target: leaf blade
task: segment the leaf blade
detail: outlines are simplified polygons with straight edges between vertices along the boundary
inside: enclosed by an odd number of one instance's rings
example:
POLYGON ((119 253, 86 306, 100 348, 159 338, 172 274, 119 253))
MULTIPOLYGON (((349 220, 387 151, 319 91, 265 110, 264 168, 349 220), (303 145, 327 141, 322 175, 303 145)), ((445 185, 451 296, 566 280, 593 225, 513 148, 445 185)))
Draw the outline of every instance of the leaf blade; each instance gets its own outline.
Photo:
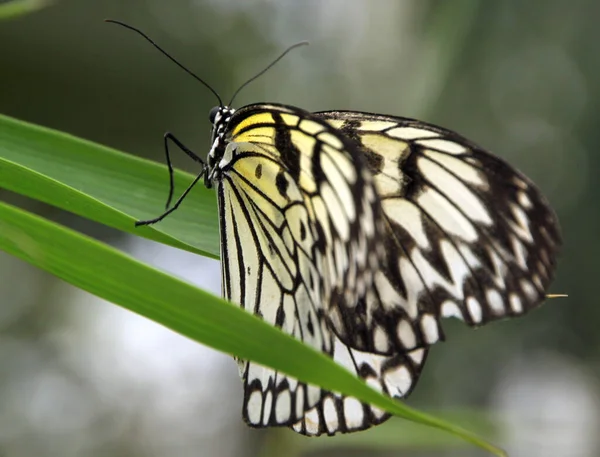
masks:
POLYGON ((222 351, 275 368, 304 381, 353 396, 407 419, 447 431, 499 456, 504 455, 502 451, 468 431, 408 407, 377 392, 329 358, 238 307, 202 290, 142 263, 111 247, 40 217, 4 203, 0 203, 0 249, 41 268, 80 288, 158 322, 188 337, 222 351))
MULTIPOLYGON (((201 185, 197 185, 178 210, 156 226, 135 228, 133 223, 139 219, 147 219, 158 215, 163 209, 168 190, 168 175, 165 167, 153 162, 132 156, 67 134, 0 115, 0 186, 11 191, 33 198, 123 231, 215 258, 219 257, 219 240, 215 194, 201 185)), ((175 175, 176 189, 183 189, 192 181, 193 176, 176 170, 175 175)))

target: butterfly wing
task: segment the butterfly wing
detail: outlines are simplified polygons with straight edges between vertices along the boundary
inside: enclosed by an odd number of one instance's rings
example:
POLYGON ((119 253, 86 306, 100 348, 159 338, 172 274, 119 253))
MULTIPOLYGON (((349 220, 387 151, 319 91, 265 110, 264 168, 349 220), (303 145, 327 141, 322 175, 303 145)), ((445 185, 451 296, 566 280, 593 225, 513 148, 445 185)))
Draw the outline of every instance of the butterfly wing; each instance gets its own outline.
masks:
MULTIPOLYGON (((397 354, 393 356, 378 355, 353 349, 341 342, 340 338, 334 337, 334 360, 362 379, 373 388, 390 396, 399 399, 404 398, 410 394, 418 379, 427 354, 427 349, 417 349, 404 354, 397 354)), ((383 422, 391 416, 377 407, 362 403, 354 398, 331 392, 323 392, 320 401, 311 409, 305 413, 303 418, 297 423, 293 425, 293 429, 301 434, 312 435, 342 433, 363 430, 383 422)))
POLYGON ((386 257, 385 264, 374 276, 374 285, 353 308, 363 316, 360 322, 331 320, 333 328, 343 342, 355 348, 382 354, 391 354, 429 345, 443 338, 440 317, 454 316, 475 327, 499 318, 521 315, 540 304, 553 277, 561 238, 557 218, 540 192, 529 179, 503 161, 454 132, 415 120, 369 113, 332 111, 315 113, 316 117, 325 120, 354 142, 355 147, 364 155, 371 170, 384 212, 386 257))
MULTIPOLYGON (((384 255, 381 235, 383 231, 381 207, 369 169, 356 145, 327 123, 302 110, 278 105, 259 104, 245 107, 235 112, 227 126, 227 146, 219 165, 218 192, 222 253, 223 294, 226 298, 316 349, 325 353, 389 394, 400 396, 411 390, 426 356, 422 350, 410 356, 381 356, 361 353, 344 345, 328 326, 331 313, 339 320, 349 320, 336 315, 349 308, 372 286, 373 274, 384 255)), ((386 415, 360 403, 300 382, 274 370, 251 362, 238 361, 244 385, 243 417, 252 426, 288 425, 305 434, 330 433, 362 429, 386 419, 386 415)))

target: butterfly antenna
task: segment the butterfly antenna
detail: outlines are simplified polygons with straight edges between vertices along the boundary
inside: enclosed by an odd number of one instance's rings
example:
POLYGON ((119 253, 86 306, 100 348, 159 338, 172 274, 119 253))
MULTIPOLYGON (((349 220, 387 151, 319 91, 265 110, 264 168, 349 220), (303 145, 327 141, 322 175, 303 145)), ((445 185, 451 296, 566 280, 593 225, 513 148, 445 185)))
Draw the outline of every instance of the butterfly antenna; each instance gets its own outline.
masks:
POLYGON ((222 100, 216 91, 207 83, 190 70, 183 65, 163 49, 144 33, 140 30, 134 27, 119 21, 110 19, 106 19, 105 22, 110 23, 116 24, 133 31, 139 34, 157 49, 164 55, 191 76, 202 84, 212 92, 215 96, 219 102, 219 106, 223 106, 222 100))
POLYGON ((234 93, 228 106, 231 106, 235 98, 241 90, 264 74, 276 64, 285 56, 291 51, 296 48, 302 46, 310 44, 308 41, 303 41, 292 45, 289 47, 280 55, 265 68, 241 85, 234 93))

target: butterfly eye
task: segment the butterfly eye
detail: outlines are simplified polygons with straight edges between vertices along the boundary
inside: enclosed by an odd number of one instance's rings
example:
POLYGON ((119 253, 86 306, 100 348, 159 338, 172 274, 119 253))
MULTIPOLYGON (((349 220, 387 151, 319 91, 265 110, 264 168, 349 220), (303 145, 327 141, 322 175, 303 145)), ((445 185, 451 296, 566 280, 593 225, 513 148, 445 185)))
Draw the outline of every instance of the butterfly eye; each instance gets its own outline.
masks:
POLYGON ((216 117, 219 112, 220 108, 219 106, 216 106, 212 108, 209 113, 209 120, 213 125, 215 122, 216 117))

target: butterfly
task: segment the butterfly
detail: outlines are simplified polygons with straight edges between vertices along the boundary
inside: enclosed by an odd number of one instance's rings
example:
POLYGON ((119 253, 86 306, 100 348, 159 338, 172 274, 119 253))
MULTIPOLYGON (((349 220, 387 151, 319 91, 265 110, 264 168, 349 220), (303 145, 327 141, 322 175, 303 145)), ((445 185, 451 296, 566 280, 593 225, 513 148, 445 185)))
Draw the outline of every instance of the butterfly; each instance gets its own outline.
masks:
MULTIPOLYGON (((518 316, 540 305, 553 278, 561 237, 557 217, 535 185, 515 168, 455 132, 410 118, 352 111, 310 112, 296 107, 270 103, 253 104, 235 110, 200 79, 219 98, 219 105, 210 111, 212 145, 205 161, 169 133, 165 137, 202 165, 202 171, 175 204, 161 216, 137 225, 155 224, 178 207, 193 185, 203 178, 205 186, 215 188, 218 197, 223 297, 334 359, 376 389, 394 398, 405 398, 416 385, 430 346, 444 338, 440 319, 453 316, 474 327, 501 318, 518 316)), ((305 435, 333 434, 362 430, 385 421, 390 415, 356 399, 301 382, 273 369, 244 360, 237 360, 244 387, 243 417, 251 427, 288 426, 305 435)))
MULTIPOLYGON (((444 338, 440 318, 453 316, 475 326, 503 317, 519 316, 541 303, 553 276, 560 237, 556 216, 532 182, 506 163, 456 133, 420 121, 371 113, 336 111, 313 113, 285 105, 257 104, 238 109, 219 108, 212 114, 214 142, 208 156, 206 176, 216 187, 219 202, 223 296, 333 358, 380 391, 400 399, 409 394, 418 379, 429 346, 444 338)), ((299 383, 275 370, 239 360, 245 393, 243 418, 254 426, 290 425, 298 432, 310 435, 361 430, 386 420, 388 414, 356 400, 299 383)))

